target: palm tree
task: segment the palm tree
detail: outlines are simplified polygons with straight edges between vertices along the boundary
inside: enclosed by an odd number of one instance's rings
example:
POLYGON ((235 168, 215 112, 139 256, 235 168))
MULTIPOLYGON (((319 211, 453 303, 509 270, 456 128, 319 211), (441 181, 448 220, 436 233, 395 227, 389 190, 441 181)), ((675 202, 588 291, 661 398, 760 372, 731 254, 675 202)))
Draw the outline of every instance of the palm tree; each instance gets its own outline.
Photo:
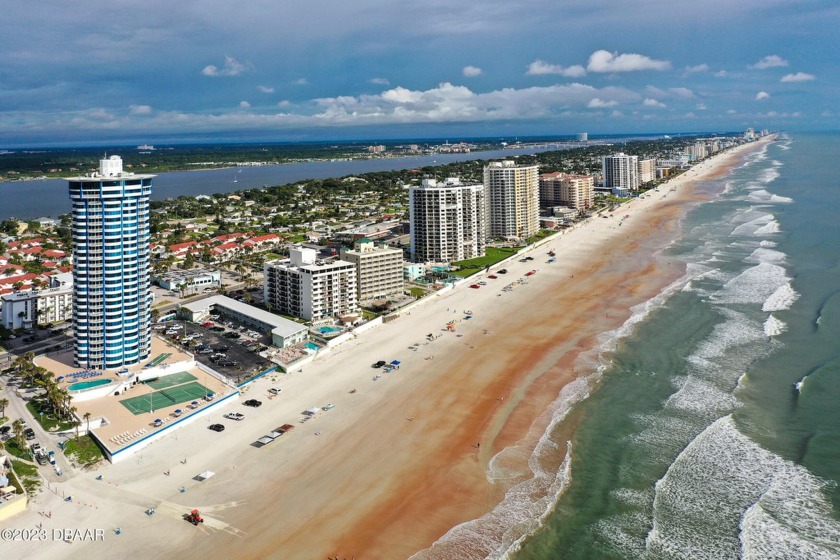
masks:
POLYGON ((9 400, 6 398, 0 398, 0 417, 4 417, 5 409, 9 404, 9 400))
POLYGON ((90 433, 90 423, 91 413, 89 412, 85 412, 83 416, 87 423, 87 433, 90 433))

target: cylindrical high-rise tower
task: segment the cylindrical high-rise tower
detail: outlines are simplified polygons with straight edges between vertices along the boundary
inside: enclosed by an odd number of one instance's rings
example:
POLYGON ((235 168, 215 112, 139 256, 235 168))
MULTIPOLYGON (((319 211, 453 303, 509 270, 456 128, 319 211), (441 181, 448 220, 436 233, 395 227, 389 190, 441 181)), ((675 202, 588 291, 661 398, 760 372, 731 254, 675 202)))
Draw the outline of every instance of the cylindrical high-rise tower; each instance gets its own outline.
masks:
POLYGON ((69 192, 72 203, 73 271, 73 327, 75 339, 74 362, 77 366, 95 368, 114 368, 137 363, 149 356, 151 343, 151 314, 149 204, 153 175, 138 175, 123 172, 121 158, 117 155, 100 161, 100 171, 84 177, 69 178, 69 192))

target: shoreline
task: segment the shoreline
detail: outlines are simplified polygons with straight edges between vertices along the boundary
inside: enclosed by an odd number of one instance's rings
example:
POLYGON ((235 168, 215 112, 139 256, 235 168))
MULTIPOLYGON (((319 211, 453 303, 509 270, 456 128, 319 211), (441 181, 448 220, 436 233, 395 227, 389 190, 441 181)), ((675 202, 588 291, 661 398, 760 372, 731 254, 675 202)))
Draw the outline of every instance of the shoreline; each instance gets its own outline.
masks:
MULTIPOLYGON (((271 385, 282 386, 282 396, 258 409, 245 409, 247 418, 221 434, 211 433, 201 422, 155 444, 135 460, 98 468, 106 483, 95 481, 96 473, 82 473, 62 483, 62 488, 95 507, 66 503, 44 491, 26 513, 11 520, 15 528, 37 524, 122 527, 122 534, 98 543, 48 544, 36 551, 11 544, 18 558, 73 557, 111 552, 129 558, 164 557, 180 551, 212 555, 235 551, 238 557, 318 558, 333 555, 362 558, 437 557, 447 557, 445 543, 424 552, 452 528, 493 511, 513 482, 522 482, 530 453, 551 419, 549 412, 564 387, 569 387, 589 365, 580 363, 601 343, 601 335, 619 329, 633 313, 632 307, 648 301, 685 273, 680 267, 662 260, 659 253, 675 236, 688 205, 706 199, 693 184, 724 175, 743 155, 764 143, 758 142, 721 154, 617 210, 615 218, 598 218, 531 251, 534 262, 504 264, 511 272, 474 291, 463 285, 411 310, 411 314, 377 328, 305 367, 306 371, 255 382, 243 398, 260 398, 271 385), (247 445, 272 426, 296 420, 301 410, 334 402, 337 408, 297 427, 286 439, 259 450, 247 445), (370 364, 379 359, 401 359, 401 369, 373 382, 370 364), (198 529, 177 520, 190 507, 199 507, 208 522, 198 529), (508 293, 499 289, 522 278, 531 268, 538 272, 508 293), (207 468, 218 474, 203 484, 190 479, 207 468), (547 265, 543 253, 553 246, 558 262, 547 265), (448 320, 458 320, 455 333, 441 332, 448 320), (36 516, 39 508, 55 512, 49 521, 36 516), (142 511, 157 503, 157 515, 148 517, 142 511), (426 332, 443 335, 432 342, 425 341, 426 332), (491 464, 496 482, 487 482, 491 464), (464 319, 464 310, 472 311, 473 319, 464 319), (178 462, 186 454, 190 465, 178 462)), ((473 547, 474 555, 458 557, 484 557, 480 547, 473 547)), ((564 423, 559 428, 570 434, 575 426, 564 423)), ((565 458, 565 450, 558 450, 553 462, 565 458)))

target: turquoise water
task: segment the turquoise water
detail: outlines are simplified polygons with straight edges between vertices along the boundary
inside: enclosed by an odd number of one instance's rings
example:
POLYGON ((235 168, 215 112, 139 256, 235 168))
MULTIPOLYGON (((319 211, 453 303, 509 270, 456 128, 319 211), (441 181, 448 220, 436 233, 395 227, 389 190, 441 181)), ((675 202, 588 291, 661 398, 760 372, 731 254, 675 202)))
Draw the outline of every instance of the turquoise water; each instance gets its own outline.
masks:
POLYGON ((323 327, 319 327, 315 330, 323 334, 330 334, 338 332, 340 332, 344 329, 337 327, 321 326, 323 327))
MULTIPOLYGON (((634 318, 616 332, 604 335, 601 348, 582 358, 581 366, 590 376, 565 389, 554 406, 554 421, 528 462, 531 472, 510 484, 504 500, 494 512, 452 530, 435 547, 442 554, 419 553, 422 558, 511 558, 515 560, 596 559, 840 559, 840 264, 840 179, 835 169, 840 145, 840 134, 793 135, 748 156, 729 175, 703 187, 716 194, 711 201, 694 207, 684 221, 682 236, 666 250, 666 258, 684 261, 687 274, 635 312, 634 318), (575 420, 568 453, 557 428, 565 418, 575 420)), ((505 481, 505 455, 517 453, 508 449, 492 460, 489 476, 505 481)))
POLYGON ((306 342, 304 346, 309 349, 317 351, 318 350, 322 347, 318 345, 311 342, 306 342))
POLYGON ((98 379, 96 380, 79 382, 71 384, 66 388, 70 391, 80 391, 113 383, 111 379, 98 379))

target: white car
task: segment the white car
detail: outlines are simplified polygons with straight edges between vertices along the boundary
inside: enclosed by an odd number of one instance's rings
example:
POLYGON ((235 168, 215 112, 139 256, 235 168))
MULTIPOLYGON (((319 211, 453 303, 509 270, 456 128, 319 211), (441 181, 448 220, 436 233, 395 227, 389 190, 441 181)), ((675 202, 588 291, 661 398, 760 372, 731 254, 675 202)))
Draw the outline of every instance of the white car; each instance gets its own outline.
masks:
POLYGON ((181 330, 183 329, 183 325, 179 324, 173 324, 169 326, 170 331, 171 330, 181 330))
POLYGON ((323 411, 327 411, 332 409, 336 406, 332 403, 329 403, 323 407, 322 408, 323 411))
POLYGON ((243 414, 234 412, 233 413, 229 413, 224 415, 224 417, 231 420, 240 421, 244 419, 245 417, 243 414))

